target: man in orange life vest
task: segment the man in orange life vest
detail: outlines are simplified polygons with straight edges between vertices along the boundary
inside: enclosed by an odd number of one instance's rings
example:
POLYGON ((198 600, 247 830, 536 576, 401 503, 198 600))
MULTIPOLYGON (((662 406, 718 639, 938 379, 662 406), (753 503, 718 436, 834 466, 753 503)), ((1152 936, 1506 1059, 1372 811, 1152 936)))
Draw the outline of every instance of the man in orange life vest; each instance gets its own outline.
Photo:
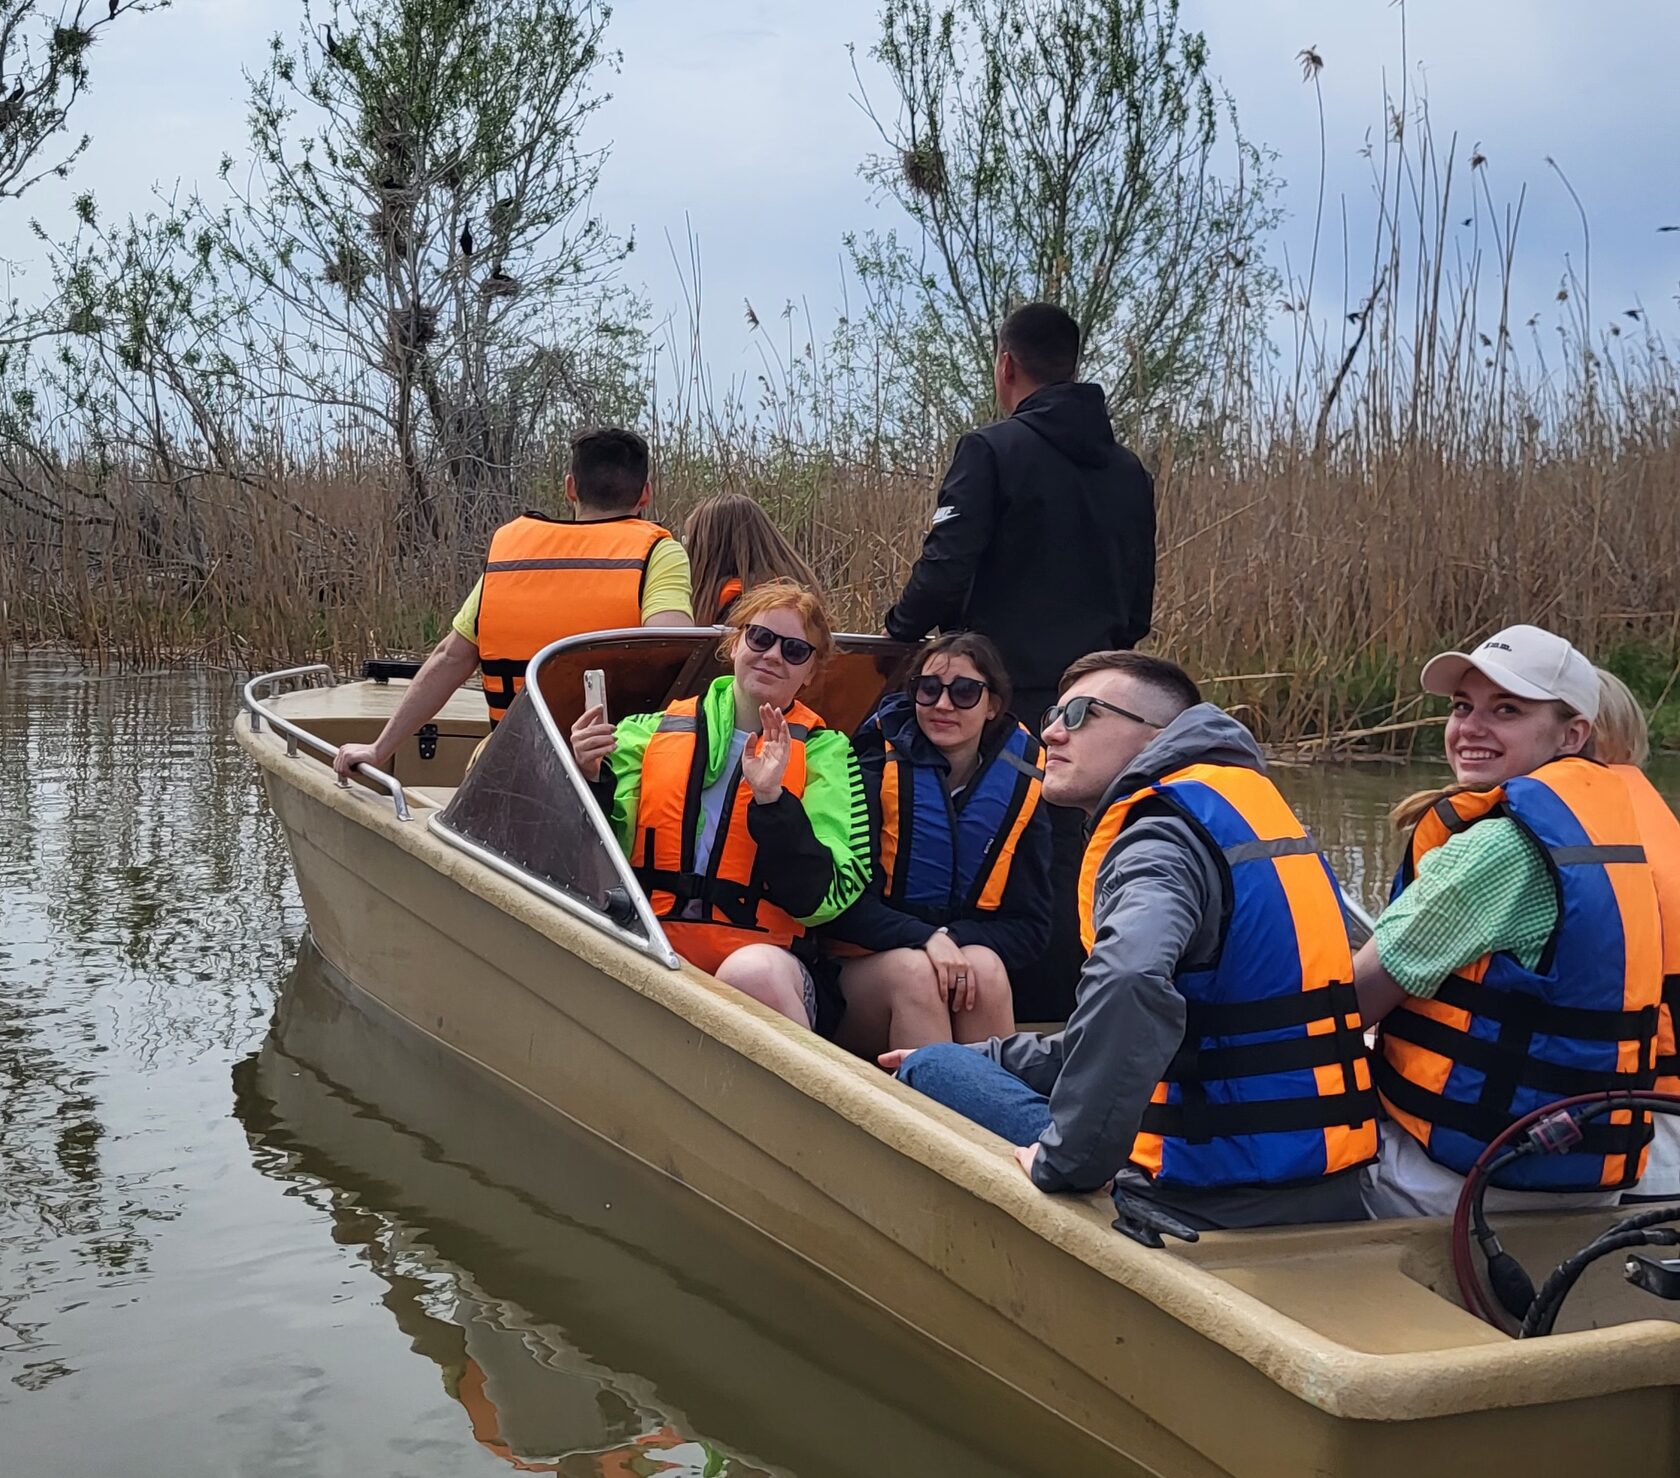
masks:
POLYGON ((374 743, 342 745, 333 763, 337 774, 346 778, 358 763, 383 767, 402 742, 433 718, 454 691, 480 669, 492 726, 500 720, 522 687, 525 665, 543 647, 566 636, 641 625, 692 626, 689 560, 677 540, 664 528, 640 516, 651 495, 646 441, 632 431, 608 427, 587 432, 575 438, 564 493, 576 516, 566 523, 529 511, 498 529, 490 542, 484 573, 374 743))
POLYGON ((1081 930, 1089 951, 1066 1030, 1045 1037, 1025 1032, 972 1047, 943 1044, 881 1057, 905 1082, 1010 1140, 1023 1169, 1040 1190, 1089 1192, 1114 1179, 1123 1227, 1141 1240, 1205 1228, 1361 1219, 1358 1168, 1376 1155, 1375 1097, 1352 984, 1352 962, 1336 885, 1326 862, 1271 781, 1249 732, 1200 694, 1183 670, 1159 657, 1111 650, 1070 665, 1046 725, 1044 799, 1083 810, 1093 820, 1077 887, 1081 930))

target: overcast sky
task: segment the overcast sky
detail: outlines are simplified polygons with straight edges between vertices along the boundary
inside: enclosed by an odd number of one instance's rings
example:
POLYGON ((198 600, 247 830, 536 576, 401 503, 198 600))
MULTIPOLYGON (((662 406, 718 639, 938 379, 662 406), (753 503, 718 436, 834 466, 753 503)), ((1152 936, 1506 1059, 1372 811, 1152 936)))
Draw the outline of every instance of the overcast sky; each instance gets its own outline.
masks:
MULTIPOLYGON (((684 253, 685 222, 692 225, 703 258, 707 353, 721 377, 756 369, 740 310, 746 298, 768 319, 787 298, 807 298, 818 319, 830 319, 840 300, 843 232, 900 223, 890 202, 873 200, 856 167, 878 141, 855 101, 847 42, 866 50, 876 21, 874 0, 618 0, 610 34, 625 60, 594 133, 613 148, 598 203, 603 216, 639 242, 626 272, 662 312, 682 313, 682 293, 665 237, 684 253)), ((1497 201, 1528 185, 1515 310, 1549 312, 1566 251, 1580 255, 1579 220, 1546 156, 1567 170, 1591 217, 1595 316, 1602 322, 1639 301, 1666 331, 1679 325, 1680 235, 1655 229, 1680 222, 1680 126, 1673 103, 1680 11, 1670 0, 1412 0, 1405 10, 1413 83, 1426 85, 1439 146, 1457 132, 1459 169, 1479 143, 1497 201)), ((74 120, 94 138, 70 185, 49 184, 0 213, 0 254, 27 274, 13 289, 27 300, 42 280, 23 221, 32 214, 50 231, 65 230, 72 191, 92 188, 107 213, 144 209, 152 186, 211 184, 220 154, 240 152, 245 137, 243 68, 259 65, 270 34, 297 28, 299 0, 176 0, 173 10, 109 27, 94 57, 94 89, 74 120)), ((1347 200, 1356 254, 1369 251, 1370 168, 1359 153, 1368 129, 1381 136, 1383 75, 1397 86, 1402 72, 1401 11, 1386 0, 1184 0, 1185 19, 1208 34, 1212 67, 1235 96, 1246 132, 1275 151, 1288 213, 1275 248, 1305 266, 1318 176, 1318 121, 1312 87, 1303 84, 1296 53, 1312 44, 1323 57, 1331 221, 1347 200)))

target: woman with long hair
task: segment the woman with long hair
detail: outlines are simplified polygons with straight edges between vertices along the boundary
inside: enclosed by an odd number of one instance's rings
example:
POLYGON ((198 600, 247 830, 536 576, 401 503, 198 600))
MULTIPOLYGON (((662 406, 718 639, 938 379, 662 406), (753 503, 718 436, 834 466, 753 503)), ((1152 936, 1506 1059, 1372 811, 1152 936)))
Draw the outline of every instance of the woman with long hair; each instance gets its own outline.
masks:
MULTIPOLYGON (((1680 1051, 1676 1037, 1676 1020, 1680 1013, 1680 821, 1644 771, 1650 754, 1647 719, 1635 696, 1617 676, 1599 667, 1600 710, 1594 731, 1594 756, 1620 776, 1629 791, 1647 861, 1653 869, 1663 936, 1663 1002, 1659 1017, 1655 1087, 1660 1091, 1680 1094, 1680 1051)), ((1656 1119, 1651 1149, 1636 1191, 1623 1198, 1639 1201, 1680 1198, 1680 1115, 1661 1115, 1656 1119)))
POLYGON ((678 700, 661 713, 628 717, 611 726, 598 706, 585 710, 571 731, 571 747, 671 942, 683 958, 803 1026, 827 1027, 832 1003, 819 998, 816 981, 797 948, 807 928, 834 919, 861 893, 870 873, 867 807, 855 754, 845 733, 830 728, 798 698, 833 649, 832 625, 818 595, 791 582, 773 582, 752 589, 735 604, 721 651, 732 667, 698 698, 678 700))
MULTIPOLYGON (((1455 785, 1408 799, 1397 813, 1410 832, 1393 899, 1355 959, 1355 984, 1364 1025, 1381 1025, 1375 1077, 1386 1118, 1379 1161, 1365 1173, 1366 1207, 1377 1217, 1451 1214, 1465 1174, 1493 1140, 1523 1114, 1571 1094, 1650 1086, 1662 981, 1656 893, 1625 784, 1611 770, 1585 757, 1601 702, 1598 675, 1584 656, 1556 634, 1524 625, 1503 629, 1468 653, 1444 652, 1424 666, 1422 688, 1451 700, 1444 743, 1455 785)), ((1498 1171, 1487 1205, 1509 1207, 1612 1203, 1637 1181, 1651 1129, 1643 1115, 1592 1122, 1567 1152, 1530 1155, 1498 1171)))
POLYGON ((695 619, 703 624, 725 621, 734 602, 745 592, 771 580, 788 580, 812 590, 819 586, 809 566, 755 501, 739 493, 722 493, 703 500, 690 514, 683 530, 683 543, 690 560, 695 619))
POLYGON ((982 1042, 1014 1031, 1011 977, 1042 952, 1049 935, 1049 819, 1040 805, 1042 746, 1008 711, 1011 687, 997 647, 977 633, 955 633, 933 640, 913 657, 900 688, 888 694, 854 737, 870 805, 877 860, 871 887, 824 932, 825 947, 841 955, 837 980, 847 1008, 835 1040, 864 1056, 939 1042, 982 1042))

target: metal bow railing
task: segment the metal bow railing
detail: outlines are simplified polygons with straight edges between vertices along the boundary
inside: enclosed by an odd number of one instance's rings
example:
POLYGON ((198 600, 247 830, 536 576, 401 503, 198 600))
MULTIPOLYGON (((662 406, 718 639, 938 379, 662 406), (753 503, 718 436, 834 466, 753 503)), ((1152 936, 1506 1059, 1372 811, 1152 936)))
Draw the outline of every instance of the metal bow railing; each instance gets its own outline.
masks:
MULTIPOLYGON (((297 756, 300 745, 330 760, 336 757, 339 747, 300 727, 268 707, 264 701, 281 682, 308 677, 324 677, 327 686, 335 685, 335 676, 327 664, 311 664, 256 675, 243 688, 243 705, 249 713, 252 732, 260 732, 264 721, 286 738, 288 756, 297 756)), ((407 822, 411 817, 402 785, 395 777, 371 765, 359 764, 355 772, 390 795, 397 820, 407 822)), ((348 787, 348 780, 340 780, 340 785, 348 787)))

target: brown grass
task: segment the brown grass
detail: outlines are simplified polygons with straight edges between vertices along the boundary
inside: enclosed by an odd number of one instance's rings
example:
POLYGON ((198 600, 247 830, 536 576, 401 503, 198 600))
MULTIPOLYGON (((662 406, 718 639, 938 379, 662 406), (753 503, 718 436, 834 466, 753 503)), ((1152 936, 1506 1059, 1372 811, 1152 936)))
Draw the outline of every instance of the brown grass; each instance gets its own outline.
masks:
MULTIPOLYGON (((1431 651, 1520 618, 1554 626, 1596 653, 1633 638, 1672 654, 1680 649, 1680 439, 1621 447, 1609 460, 1537 453, 1509 467, 1451 463, 1426 447, 1390 449, 1364 463, 1281 448, 1254 463, 1160 460, 1160 572, 1154 644, 1213 682, 1221 702, 1245 705, 1259 733, 1274 740, 1400 724, 1377 743, 1405 745, 1420 711, 1410 692, 1416 662, 1431 651)), ((0 619, 7 642, 69 646, 96 660, 190 660, 249 667, 324 657, 346 667, 368 654, 425 650, 475 576, 480 551, 439 545, 416 557, 396 549, 397 483, 376 467, 351 465, 293 472, 281 499, 206 481, 197 491, 199 560, 187 561, 180 518, 151 510, 146 485, 118 477, 105 486, 109 524, 52 521, 14 509, 0 521, 0 619)), ((728 465, 678 461, 661 475, 658 515, 676 525, 696 499, 723 486, 749 492, 766 506, 822 576, 846 627, 873 631, 913 561, 936 487, 934 475, 736 455, 728 465)))
MULTIPOLYGON (((1275 365, 1255 338, 1255 304, 1227 304, 1229 351, 1210 369, 1194 415, 1130 431, 1157 472, 1160 574, 1153 645, 1178 657, 1269 740, 1407 749, 1430 724, 1414 690, 1418 660, 1518 619, 1549 625, 1624 671, 1648 703, 1680 711, 1680 370, 1645 321, 1595 318, 1588 283, 1568 270, 1559 289, 1555 341, 1517 318, 1508 296, 1521 202, 1499 215, 1482 179, 1469 192, 1492 245, 1469 256, 1441 244, 1464 209, 1423 119, 1391 136, 1372 168, 1385 208, 1355 313, 1316 312, 1305 289, 1290 283, 1293 360, 1275 365)), ((483 526, 415 552, 399 547, 400 481, 388 453, 339 446, 252 457, 247 477, 163 478, 140 467, 101 473, 85 466, 0 480, 0 642, 73 647, 98 660, 195 660, 248 667, 322 657, 346 667, 368 653, 421 652, 440 635, 482 559, 483 526)), ((873 631, 916 556, 948 446, 895 428, 881 401, 893 374, 855 324, 824 352, 790 309, 784 345, 759 328, 765 370, 749 404, 737 386, 716 403, 694 330, 667 362, 687 363, 674 385, 653 385, 657 515, 675 527, 697 499, 725 487, 758 497, 824 579, 845 627, 873 631)), ((553 472, 528 479, 532 501, 556 506, 553 472)))

